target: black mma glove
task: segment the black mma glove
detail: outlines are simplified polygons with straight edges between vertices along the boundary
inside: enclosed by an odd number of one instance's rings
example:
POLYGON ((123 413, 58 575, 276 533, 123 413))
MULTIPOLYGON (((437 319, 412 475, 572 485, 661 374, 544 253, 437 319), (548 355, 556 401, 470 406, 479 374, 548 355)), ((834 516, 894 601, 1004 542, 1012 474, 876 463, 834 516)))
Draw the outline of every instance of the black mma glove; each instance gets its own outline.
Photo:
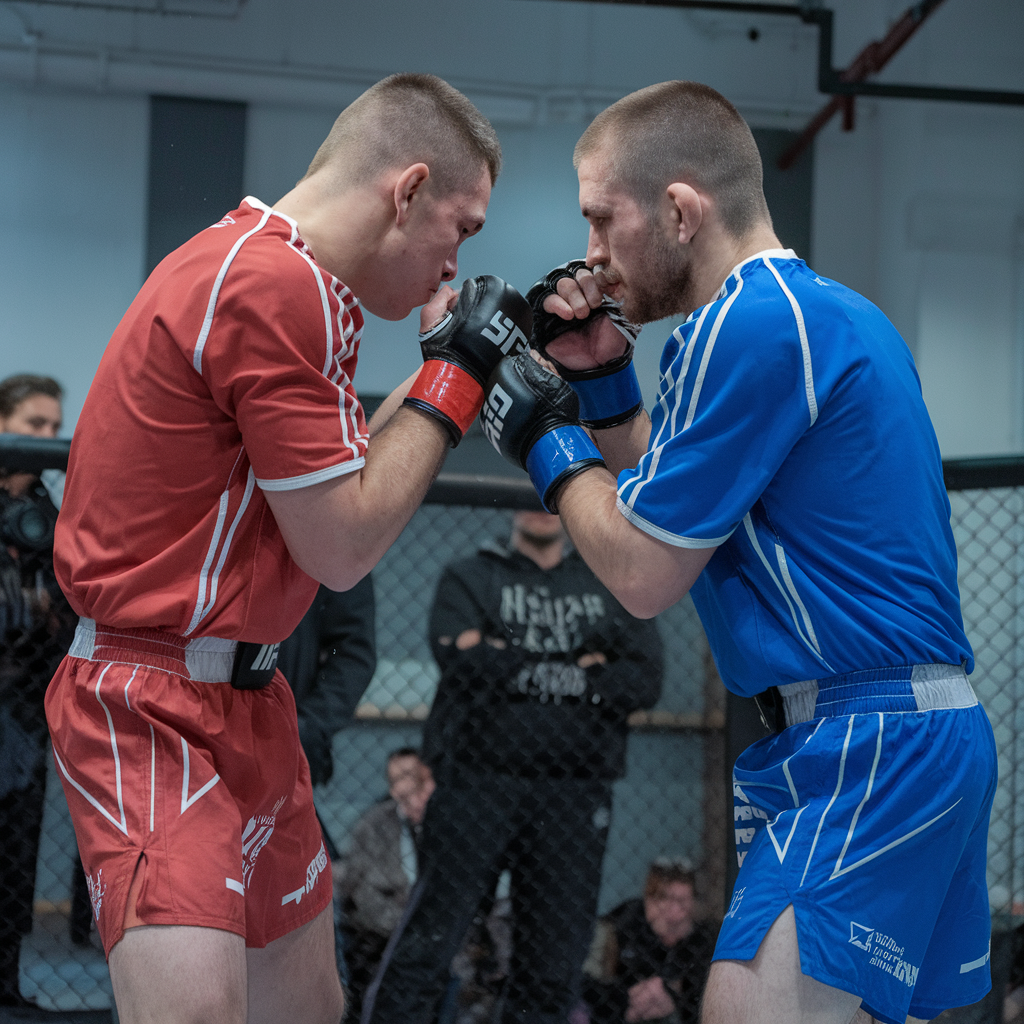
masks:
POLYGON ((532 322, 531 309, 522 295, 498 277, 481 276, 464 282, 456 307, 437 326, 419 336, 425 364, 404 401, 439 419, 449 432, 452 447, 456 446, 482 407, 485 381, 503 356, 527 349, 532 322))
POLYGON ((557 514, 557 492, 576 473, 604 463, 599 451, 579 422, 579 402, 572 388, 538 364, 528 352, 501 360, 488 381, 481 419, 484 433, 503 457, 526 470, 546 510, 557 514))
POLYGON ((584 260, 572 260, 555 268, 532 286, 526 296, 533 309, 533 330, 530 345, 554 365, 563 379, 573 387, 580 400, 580 421, 589 428, 602 429, 619 425, 636 417, 643 410, 643 399, 632 363, 634 344, 641 328, 622 315, 617 304, 607 297, 583 319, 575 318, 568 320, 544 310, 543 304, 548 295, 557 294, 557 282, 563 278, 575 278, 575 273, 587 266, 584 260), (561 335, 571 332, 585 333, 600 319, 606 319, 622 334, 627 346, 622 355, 601 366, 585 370, 570 370, 547 353, 547 346, 561 335))

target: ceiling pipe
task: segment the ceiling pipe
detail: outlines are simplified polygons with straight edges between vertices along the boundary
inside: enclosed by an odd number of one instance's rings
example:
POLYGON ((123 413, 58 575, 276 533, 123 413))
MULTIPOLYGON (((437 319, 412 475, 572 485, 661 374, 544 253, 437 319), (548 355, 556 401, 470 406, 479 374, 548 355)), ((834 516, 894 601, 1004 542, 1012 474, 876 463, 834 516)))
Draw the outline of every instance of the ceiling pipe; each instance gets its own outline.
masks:
POLYGON ((1020 92, 867 82, 866 77, 881 70, 944 0, 925 0, 909 8, 882 39, 868 44, 844 71, 837 71, 832 65, 834 12, 823 8, 808 9, 802 16, 804 21, 815 23, 819 30, 818 86, 820 91, 832 94, 833 98, 813 118, 793 145, 782 154, 778 161, 779 169, 788 169, 810 145, 815 137, 837 112, 843 112, 843 130, 852 130, 854 122, 854 97, 858 95, 1002 105, 1024 105, 1024 93, 1020 92))
MULTIPOLYGON (((225 19, 233 19, 238 16, 246 0, 153 0, 149 4, 129 1, 119 3, 115 0, 17 0, 22 4, 48 7, 57 6, 83 10, 109 11, 134 14, 147 14, 225 19)), ((10 4, 13 0, 0 0, 10 4)))
POLYGON ((848 86, 865 84, 866 76, 882 69, 939 5, 943 0, 925 0, 904 13, 882 40, 869 43, 841 73, 832 68, 833 36, 833 16, 831 11, 820 10, 806 13, 804 20, 815 19, 819 29, 819 90, 838 93, 815 115, 795 142, 779 158, 777 164, 780 169, 787 170, 811 144, 816 136, 838 111, 843 113, 843 131, 851 131, 854 127, 854 95, 847 91, 848 86))
POLYGON ((818 89, 834 97, 809 123, 798 141, 779 160, 780 169, 787 169, 836 113, 842 111, 845 131, 852 129, 854 121, 854 97, 860 95, 877 97, 1024 106, 1024 92, 872 82, 866 81, 867 76, 881 70, 943 0, 922 0, 909 8, 883 39, 869 44, 846 69, 839 71, 832 65, 834 12, 819 5, 818 0, 802 0, 797 4, 738 2, 731 0, 587 0, 592 3, 609 3, 634 6, 654 6, 796 17, 818 28, 818 89))

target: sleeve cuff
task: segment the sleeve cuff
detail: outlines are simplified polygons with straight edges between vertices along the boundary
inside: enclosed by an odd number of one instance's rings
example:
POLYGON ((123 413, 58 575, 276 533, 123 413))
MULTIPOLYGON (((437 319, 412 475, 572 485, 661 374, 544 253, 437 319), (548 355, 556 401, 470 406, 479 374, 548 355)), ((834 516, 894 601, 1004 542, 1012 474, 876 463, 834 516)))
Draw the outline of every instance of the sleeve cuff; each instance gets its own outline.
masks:
POLYGON ((361 469, 365 464, 365 457, 359 457, 342 463, 313 472, 292 477, 273 479, 264 479, 256 478, 257 485, 264 491, 285 491, 299 489, 323 482, 361 469))

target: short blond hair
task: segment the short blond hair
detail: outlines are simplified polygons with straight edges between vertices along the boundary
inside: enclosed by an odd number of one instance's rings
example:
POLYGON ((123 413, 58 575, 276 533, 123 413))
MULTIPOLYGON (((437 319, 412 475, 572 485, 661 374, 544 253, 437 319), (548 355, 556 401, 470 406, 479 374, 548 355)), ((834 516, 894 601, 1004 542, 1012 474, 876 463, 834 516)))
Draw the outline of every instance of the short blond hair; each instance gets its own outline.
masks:
POLYGON ((479 170, 486 166, 493 186, 500 171, 502 155, 498 137, 489 121, 461 92, 434 75, 402 73, 389 76, 368 89, 341 113, 313 159, 303 181, 335 162, 345 184, 364 184, 390 169, 423 161, 430 169, 433 186, 439 195, 449 195, 478 181, 479 170))
POLYGON ((574 166, 600 149, 610 153, 615 180, 644 207, 654 209, 672 182, 683 182, 712 197, 727 231, 740 238, 761 222, 772 223, 763 192, 763 170, 759 151, 748 125, 733 105, 717 91, 700 83, 672 80, 633 92, 598 114, 577 143, 574 154, 574 166))

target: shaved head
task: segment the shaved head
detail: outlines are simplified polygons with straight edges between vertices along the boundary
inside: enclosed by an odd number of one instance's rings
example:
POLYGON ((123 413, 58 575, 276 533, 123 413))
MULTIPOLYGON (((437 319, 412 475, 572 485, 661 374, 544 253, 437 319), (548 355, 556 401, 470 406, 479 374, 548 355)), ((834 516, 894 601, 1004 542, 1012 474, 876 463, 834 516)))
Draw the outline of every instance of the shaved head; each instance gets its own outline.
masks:
POLYGON ((434 194, 445 197, 475 183, 486 166, 493 186, 501 167, 501 148, 493 126, 463 94, 436 76, 423 74, 394 74, 371 87, 340 114, 302 180, 306 180, 326 168, 333 170, 337 186, 361 185, 377 179, 384 172, 422 162, 429 167, 434 194))
POLYGON ((654 85, 628 95, 600 113, 581 136, 574 153, 574 165, 599 151, 610 160, 616 184, 652 213, 664 197, 667 186, 682 181, 713 199, 725 228, 736 237, 742 237, 758 224, 772 224, 763 193, 761 158, 749 127, 732 104, 711 87, 692 82, 674 81, 654 85))

